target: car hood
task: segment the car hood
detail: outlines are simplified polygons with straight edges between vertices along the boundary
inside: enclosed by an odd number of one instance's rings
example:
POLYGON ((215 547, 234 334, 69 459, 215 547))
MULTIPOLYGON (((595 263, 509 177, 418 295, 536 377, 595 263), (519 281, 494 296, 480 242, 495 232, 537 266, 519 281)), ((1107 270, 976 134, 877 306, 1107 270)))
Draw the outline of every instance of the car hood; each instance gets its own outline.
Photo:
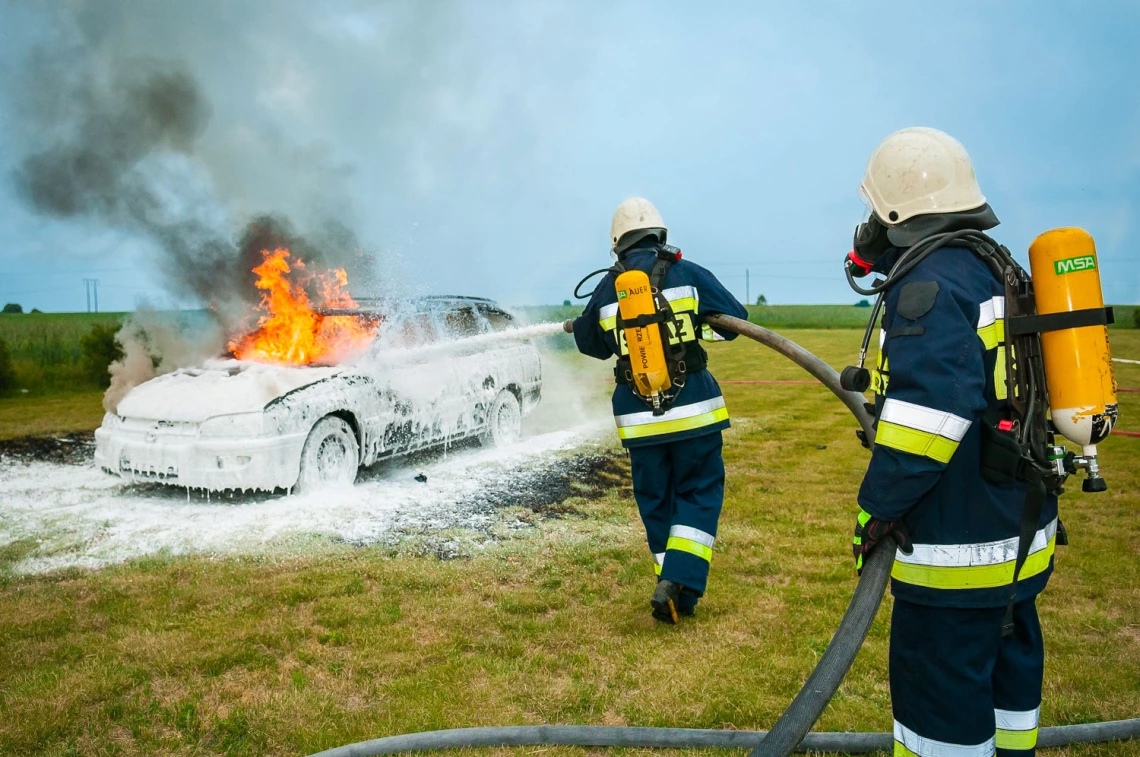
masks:
POLYGON ((215 416, 262 410, 268 402, 286 393, 339 374, 344 370, 339 367, 287 367, 232 360, 208 361, 202 368, 184 369, 152 379, 132 389, 119 403, 117 413, 119 417, 186 422, 200 422, 215 416))

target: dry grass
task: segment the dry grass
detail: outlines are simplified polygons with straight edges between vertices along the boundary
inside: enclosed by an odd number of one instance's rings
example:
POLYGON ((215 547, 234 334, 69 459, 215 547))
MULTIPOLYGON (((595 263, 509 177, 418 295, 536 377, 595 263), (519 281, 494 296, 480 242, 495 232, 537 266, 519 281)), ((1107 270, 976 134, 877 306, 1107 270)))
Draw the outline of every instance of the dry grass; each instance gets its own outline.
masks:
MULTIPOLYGON (((397 733, 460 726, 539 723, 620 724, 752 729, 769 726, 789 702, 826 644, 855 582, 848 549, 854 495, 867 459, 842 408, 819 386, 725 383, 725 393, 737 423, 725 439, 730 481, 709 594, 696 620, 675 628, 654 624, 646 606, 653 579, 634 505, 614 492, 600 500, 574 503, 581 514, 553 521, 471 559, 448 561, 332 545, 311 554, 273 559, 156 558, 94 572, 5 580, 0 589, 0 751, 7 755, 304 754, 343 743, 397 733)), ((1058 573, 1040 602, 1048 647, 1044 724, 1133 717, 1140 711, 1140 439, 1115 437, 1102 448, 1109 494, 1066 496, 1062 506, 1073 544, 1059 551, 1058 573)), ((886 671, 888 602, 850 675, 819 726, 828 730, 886 730, 891 723, 886 671)), ((724 380, 796 380, 799 370, 749 344, 718 345, 711 362, 724 380)), ((839 366, 857 350, 857 331, 792 332, 791 336, 839 366)), ((1140 744, 1073 748, 1072 755, 1140 755, 1140 744)), ((1140 356, 1140 332, 1113 332, 1114 347, 1124 357, 1140 356)), ((1122 394, 1123 427, 1140 429, 1140 394, 1122 394)), ((0 547, 0 569, 17 561, 24 546, 0 547)), ((1140 366, 1123 366, 1120 384, 1140 387, 1140 366)), ((543 755, 578 754, 577 749, 548 749, 543 755)))

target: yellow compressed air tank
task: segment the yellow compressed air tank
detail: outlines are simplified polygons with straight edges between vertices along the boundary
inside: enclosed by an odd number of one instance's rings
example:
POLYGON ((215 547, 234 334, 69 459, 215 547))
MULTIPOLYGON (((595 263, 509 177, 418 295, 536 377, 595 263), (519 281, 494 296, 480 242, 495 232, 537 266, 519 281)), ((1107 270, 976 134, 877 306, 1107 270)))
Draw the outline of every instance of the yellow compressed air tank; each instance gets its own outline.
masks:
MULTIPOLYGON (((1084 446, 1086 455, 1096 455, 1095 445, 1109 436, 1117 417, 1116 387, 1106 324, 1042 332, 1042 348, 1053 424, 1060 433, 1073 442, 1084 446)), ((1078 228, 1061 228, 1042 233, 1028 248, 1038 316, 1099 308, 1104 306, 1094 240, 1086 231, 1078 228)))
MULTIPOLYGON (((652 323, 643 327, 629 326, 623 329, 632 368, 632 377, 639 394, 651 400, 671 387, 661 330, 658 324, 652 323)), ((643 315, 654 315, 657 310, 648 275, 641 270, 629 270, 619 275, 615 283, 619 310, 622 321, 632 321, 643 315)))

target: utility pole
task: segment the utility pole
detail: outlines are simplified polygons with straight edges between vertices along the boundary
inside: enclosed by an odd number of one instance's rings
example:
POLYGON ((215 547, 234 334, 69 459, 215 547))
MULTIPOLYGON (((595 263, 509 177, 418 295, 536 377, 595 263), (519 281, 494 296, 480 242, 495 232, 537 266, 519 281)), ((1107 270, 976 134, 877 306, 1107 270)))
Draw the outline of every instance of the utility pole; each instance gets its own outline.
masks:
POLYGON ((87 312, 99 312, 98 305, 98 279, 88 278, 84 278, 85 291, 87 302, 87 312), (94 304, 94 310, 91 309, 94 304))
POLYGON ((750 295, 750 271, 746 267, 746 305, 752 305, 750 295))

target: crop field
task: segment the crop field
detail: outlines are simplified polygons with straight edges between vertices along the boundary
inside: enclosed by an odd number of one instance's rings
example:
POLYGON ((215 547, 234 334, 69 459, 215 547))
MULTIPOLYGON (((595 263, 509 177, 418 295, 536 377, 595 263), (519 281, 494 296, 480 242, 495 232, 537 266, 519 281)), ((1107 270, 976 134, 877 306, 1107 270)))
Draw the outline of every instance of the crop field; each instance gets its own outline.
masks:
MULTIPOLYGON (((867 459, 844 408, 790 363, 744 340, 713 348, 711 365, 724 387, 735 426, 726 435, 727 491, 710 588, 696 619, 674 628, 655 624, 647 610, 654 577, 628 483, 627 461, 607 430, 579 443, 526 452, 566 461, 576 473, 553 500, 518 500, 511 490, 543 491, 542 476, 500 490, 503 501, 481 525, 424 521, 395 541, 365 541, 316 535, 275 540, 261 531, 248 545, 160 550, 98 568, 45 568, 33 558, 62 523, 45 525, 42 535, 13 537, 0 507, 0 753, 14 755, 302 755, 352 741, 426 729, 505 724, 617 724, 747 729, 768 727, 791 699, 830 638, 856 580, 848 550, 856 490, 867 459)), ((1058 550, 1057 572, 1040 603, 1048 654, 1042 725, 1135 717, 1140 706, 1140 438, 1116 435, 1101 447, 1108 493, 1065 495, 1062 512, 1073 544, 1058 550)), ((821 730, 888 730, 891 722, 886 668, 888 598, 848 679, 818 725, 821 730)), ((392 495, 416 470, 469 466, 446 487, 481 481, 481 460, 460 450, 449 460, 417 461, 374 473, 357 486, 392 495)), ((589 412, 604 422, 609 367, 560 354, 552 366, 597 396, 589 412)), ((787 334, 838 367, 857 350, 858 330, 799 330, 787 334)), ((0 400, 0 421, 7 436, 42 432, 48 399, 0 400)), ((179 503, 163 503, 172 517, 189 508, 220 528, 260 506, 257 502, 179 503)), ((335 495, 330 503, 284 500, 273 512, 292 518, 310 508, 360 505, 354 492, 335 495)), ((1140 392, 1121 393, 1122 429, 1140 429, 1140 392)), ((1140 745, 1116 744, 1052 752, 1076 755, 1140 755, 1140 745)), ((1115 354, 1140 359, 1140 331, 1113 332, 1115 354)), ((0 491, 30 465, 20 460, 0 461, 0 491)), ((1140 366, 1118 367, 1121 387, 1140 387, 1140 366)), ((61 476, 95 476, 74 460, 56 466, 61 476)), ((581 749, 491 750, 495 753, 576 754, 581 749)), ((76 405, 64 412, 92 420, 97 415, 76 405)))

